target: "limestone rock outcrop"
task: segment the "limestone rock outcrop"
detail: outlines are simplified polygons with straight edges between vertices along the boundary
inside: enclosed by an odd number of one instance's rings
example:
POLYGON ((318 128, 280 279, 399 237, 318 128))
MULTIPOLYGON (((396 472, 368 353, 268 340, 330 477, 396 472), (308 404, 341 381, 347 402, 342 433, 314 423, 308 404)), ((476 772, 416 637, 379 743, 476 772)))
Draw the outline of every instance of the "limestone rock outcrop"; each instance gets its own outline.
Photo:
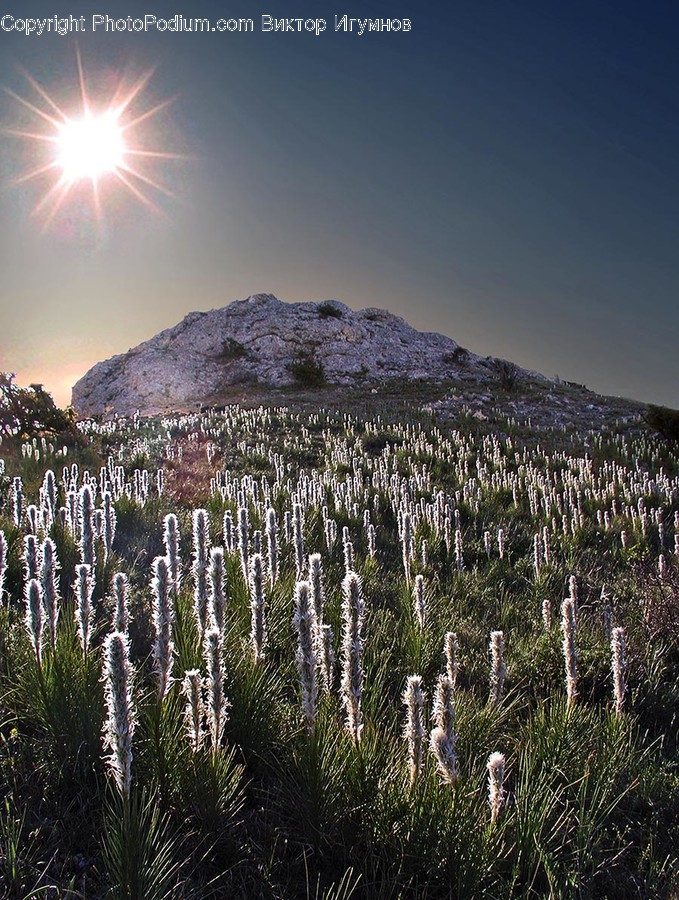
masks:
POLYGON ((382 309, 370 308, 356 311, 337 301, 286 303, 269 294, 257 294, 219 309, 189 313, 180 323, 132 349, 95 365, 73 387, 72 402, 80 415, 130 415, 136 410, 149 414, 173 410, 195 409, 202 404, 218 403, 234 386, 303 387, 321 379, 328 385, 344 385, 361 380, 373 384, 396 378, 414 380, 443 379, 462 366, 467 376, 488 374, 490 362, 460 347, 451 339, 436 333, 421 333, 404 320, 382 309))

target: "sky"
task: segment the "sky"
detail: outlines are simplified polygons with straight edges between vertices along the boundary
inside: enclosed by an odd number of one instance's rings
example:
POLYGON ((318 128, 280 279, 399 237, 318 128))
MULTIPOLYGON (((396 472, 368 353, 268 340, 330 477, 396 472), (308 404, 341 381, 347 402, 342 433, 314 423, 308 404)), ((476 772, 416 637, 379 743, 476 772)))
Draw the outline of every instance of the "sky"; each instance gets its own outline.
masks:
POLYGON ((42 382, 64 406, 72 385, 91 365, 155 335, 193 310, 207 310, 264 291, 288 301, 338 299, 354 308, 385 307, 422 330, 443 332, 474 352, 511 359, 524 367, 584 384, 598 392, 679 407, 679 9, 675 2, 500 0, 436 3, 408 1, 335 3, 325 0, 178 0, 174 3, 7 0, 0 12, 0 289, 0 370, 14 371, 20 383, 42 382), (119 121, 127 123, 171 101, 124 133, 128 148, 169 156, 125 156, 147 181, 126 175, 134 194, 111 172, 100 177, 98 216, 89 181, 76 181, 55 213, 47 194, 63 173, 59 166, 26 181, 21 176, 54 160, 58 144, 15 136, 15 131, 54 136, 57 129, 17 97, 50 114, 79 118, 78 54, 93 112, 105 110, 117 91, 153 71, 119 121), (254 32, 92 32, 92 15, 254 19, 254 32), (26 35, 10 28, 18 19, 85 15, 86 33, 26 35), (411 19, 410 32, 335 32, 335 17, 411 19), (326 32, 262 32, 262 16, 326 19, 326 32))

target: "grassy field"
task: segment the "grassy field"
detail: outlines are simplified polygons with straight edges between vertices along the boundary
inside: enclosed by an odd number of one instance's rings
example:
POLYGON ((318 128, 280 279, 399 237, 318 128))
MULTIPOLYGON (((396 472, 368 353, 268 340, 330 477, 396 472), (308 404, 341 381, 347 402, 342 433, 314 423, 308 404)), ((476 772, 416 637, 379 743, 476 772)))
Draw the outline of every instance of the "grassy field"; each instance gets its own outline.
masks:
POLYGON ((3 436, 0 484, 0 891, 5 897, 179 897, 346 898, 679 897, 679 458, 660 442, 635 430, 582 435, 465 418, 440 428, 428 412, 375 416, 232 406, 220 413, 79 424, 79 436, 64 446, 3 436))

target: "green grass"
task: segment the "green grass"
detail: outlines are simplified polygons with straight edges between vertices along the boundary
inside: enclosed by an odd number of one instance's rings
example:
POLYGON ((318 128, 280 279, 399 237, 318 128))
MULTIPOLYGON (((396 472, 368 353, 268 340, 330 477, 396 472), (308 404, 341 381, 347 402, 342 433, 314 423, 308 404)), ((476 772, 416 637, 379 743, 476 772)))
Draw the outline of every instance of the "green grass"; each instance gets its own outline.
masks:
POLYGON ((2 442, 8 477, 0 481, 0 524, 9 544, 5 602, 0 612, 0 895, 11 897, 251 897, 324 900, 421 898, 674 897, 679 887, 679 853, 673 836, 679 828, 679 574, 672 550, 679 493, 677 454, 657 440, 632 431, 590 435, 534 434, 522 423, 435 425, 415 404, 396 398, 374 422, 338 411, 228 408, 225 414, 118 422, 113 428, 87 427, 67 458, 97 476, 111 453, 132 484, 135 468, 147 467, 152 490, 140 503, 124 494, 116 501, 117 535, 105 566, 99 543, 94 631, 90 649, 83 655, 75 626, 71 584, 79 554, 76 534, 56 523, 50 530, 60 562, 61 611, 55 650, 46 642, 38 666, 24 623, 22 529, 11 523, 11 476, 22 476, 27 503, 35 502, 47 466, 60 478, 62 459, 23 456, 17 438, 2 442), (181 682, 186 669, 206 669, 194 616, 191 565, 191 508, 208 509, 211 543, 221 544, 224 511, 237 515, 237 491, 246 490, 251 538, 265 523, 264 497, 268 497, 279 523, 280 574, 275 586, 265 582, 267 637, 264 659, 256 664, 250 638, 250 598, 237 553, 226 553, 226 616, 223 657, 228 714, 221 747, 189 746, 181 682), (315 728, 308 731, 301 708, 292 603, 296 576, 294 547, 284 536, 283 515, 303 498, 305 553, 321 552, 326 593, 325 621, 332 627, 337 665, 341 660, 342 527, 348 526, 365 602, 363 732, 358 745, 347 734, 336 668, 331 694, 320 693, 315 728), (101 645, 112 621, 111 580, 117 570, 129 575, 132 622, 129 630, 138 720, 133 739, 133 792, 125 798, 114 789, 102 748, 104 700, 101 645), (427 693, 425 730, 432 727, 430 705, 437 677, 444 670, 443 637, 448 630, 459 636, 460 668, 454 707, 460 775, 454 786, 443 784, 430 752, 413 787, 410 783, 402 691, 409 674, 422 676, 427 693), (179 519, 183 576, 175 607, 173 685, 159 703, 152 660, 151 561, 163 551, 162 520, 169 511, 179 519), (566 706, 560 610, 572 574, 578 579, 578 700, 566 706), (615 625, 624 625, 629 662, 625 711, 614 714, 606 602, 615 625), (489 703, 489 633, 504 631, 507 671, 504 699, 496 707, 489 703), (489 821, 486 762, 494 750, 506 755, 505 806, 496 823, 489 821), (465 562, 460 573, 435 515, 446 504, 458 510, 465 562), (401 503, 410 504, 416 551, 407 585, 396 516, 401 503), (426 579, 426 627, 415 619, 411 581, 418 572, 426 579), (550 560, 536 577, 532 561, 533 537, 550 531, 550 560), (337 523, 338 539, 331 553, 324 543, 322 506, 337 523), (363 510, 376 528, 376 559, 368 559, 363 510), (584 519, 574 533, 563 534, 562 513, 571 519, 576 506, 584 519), (596 519, 615 499, 620 513, 606 530, 596 519), (646 533, 628 511, 642 500, 649 518, 646 533), (155 493, 155 470, 162 465, 170 474, 162 497, 155 493), (655 512, 664 518, 668 546, 660 548, 655 512), (661 548, 670 567, 664 582, 656 574, 661 548), (505 533, 506 558, 497 556, 497 528, 505 533), (549 601, 553 625, 544 630, 542 601, 549 601), (490 559, 484 549, 484 531, 493 537, 490 559), (428 541, 428 564, 421 565, 422 540, 428 541), (212 464, 206 460, 208 442, 217 448, 212 464))

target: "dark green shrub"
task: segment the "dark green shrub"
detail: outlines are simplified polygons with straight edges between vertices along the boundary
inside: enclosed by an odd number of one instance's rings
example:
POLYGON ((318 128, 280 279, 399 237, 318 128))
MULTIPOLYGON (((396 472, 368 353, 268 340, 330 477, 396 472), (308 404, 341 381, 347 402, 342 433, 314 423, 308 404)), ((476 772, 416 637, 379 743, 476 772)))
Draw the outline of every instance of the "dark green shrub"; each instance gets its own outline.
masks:
POLYGON ((509 361, 501 359, 495 359, 492 363, 492 367, 495 373, 500 386, 505 391, 513 391, 517 385, 519 377, 519 368, 513 363, 509 361))
POLYGON ((344 312, 332 302, 323 302, 318 308, 319 315, 324 318, 342 318, 344 312))
POLYGON ((324 367, 321 361, 317 359, 312 351, 300 351, 297 355, 288 365, 288 369, 294 380, 299 386, 311 388, 321 387, 326 383, 324 367))
POLYGON ((403 444, 403 439, 393 432, 385 431, 379 433, 369 433, 362 437, 363 448, 365 453, 369 453, 375 455, 379 455, 389 443, 393 448, 403 444))
POLYGON ((658 433, 667 440, 675 443, 679 443, 679 410, 661 406, 650 405, 645 416, 645 421, 649 428, 658 433))
POLYGON ((465 347, 458 346, 452 351, 444 355, 444 361, 451 364, 462 367, 468 363, 469 359, 469 352, 465 347))
POLYGON ((248 352, 244 345, 232 337, 228 337, 223 341, 221 350, 219 354, 219 358, 224 361, 229 361, 241 359, 248 356, 248 352))
POLYGON ((30 437, 40 434, 55 435, 73 431, 76 416, 73 409, 62 410, 58 408, 50 394, 39 384, 32 384, 26 388, 20 388, 14 382, 15 376, 11 373, 0 373, 0 432, 18 431, 23 437, 30 437))

